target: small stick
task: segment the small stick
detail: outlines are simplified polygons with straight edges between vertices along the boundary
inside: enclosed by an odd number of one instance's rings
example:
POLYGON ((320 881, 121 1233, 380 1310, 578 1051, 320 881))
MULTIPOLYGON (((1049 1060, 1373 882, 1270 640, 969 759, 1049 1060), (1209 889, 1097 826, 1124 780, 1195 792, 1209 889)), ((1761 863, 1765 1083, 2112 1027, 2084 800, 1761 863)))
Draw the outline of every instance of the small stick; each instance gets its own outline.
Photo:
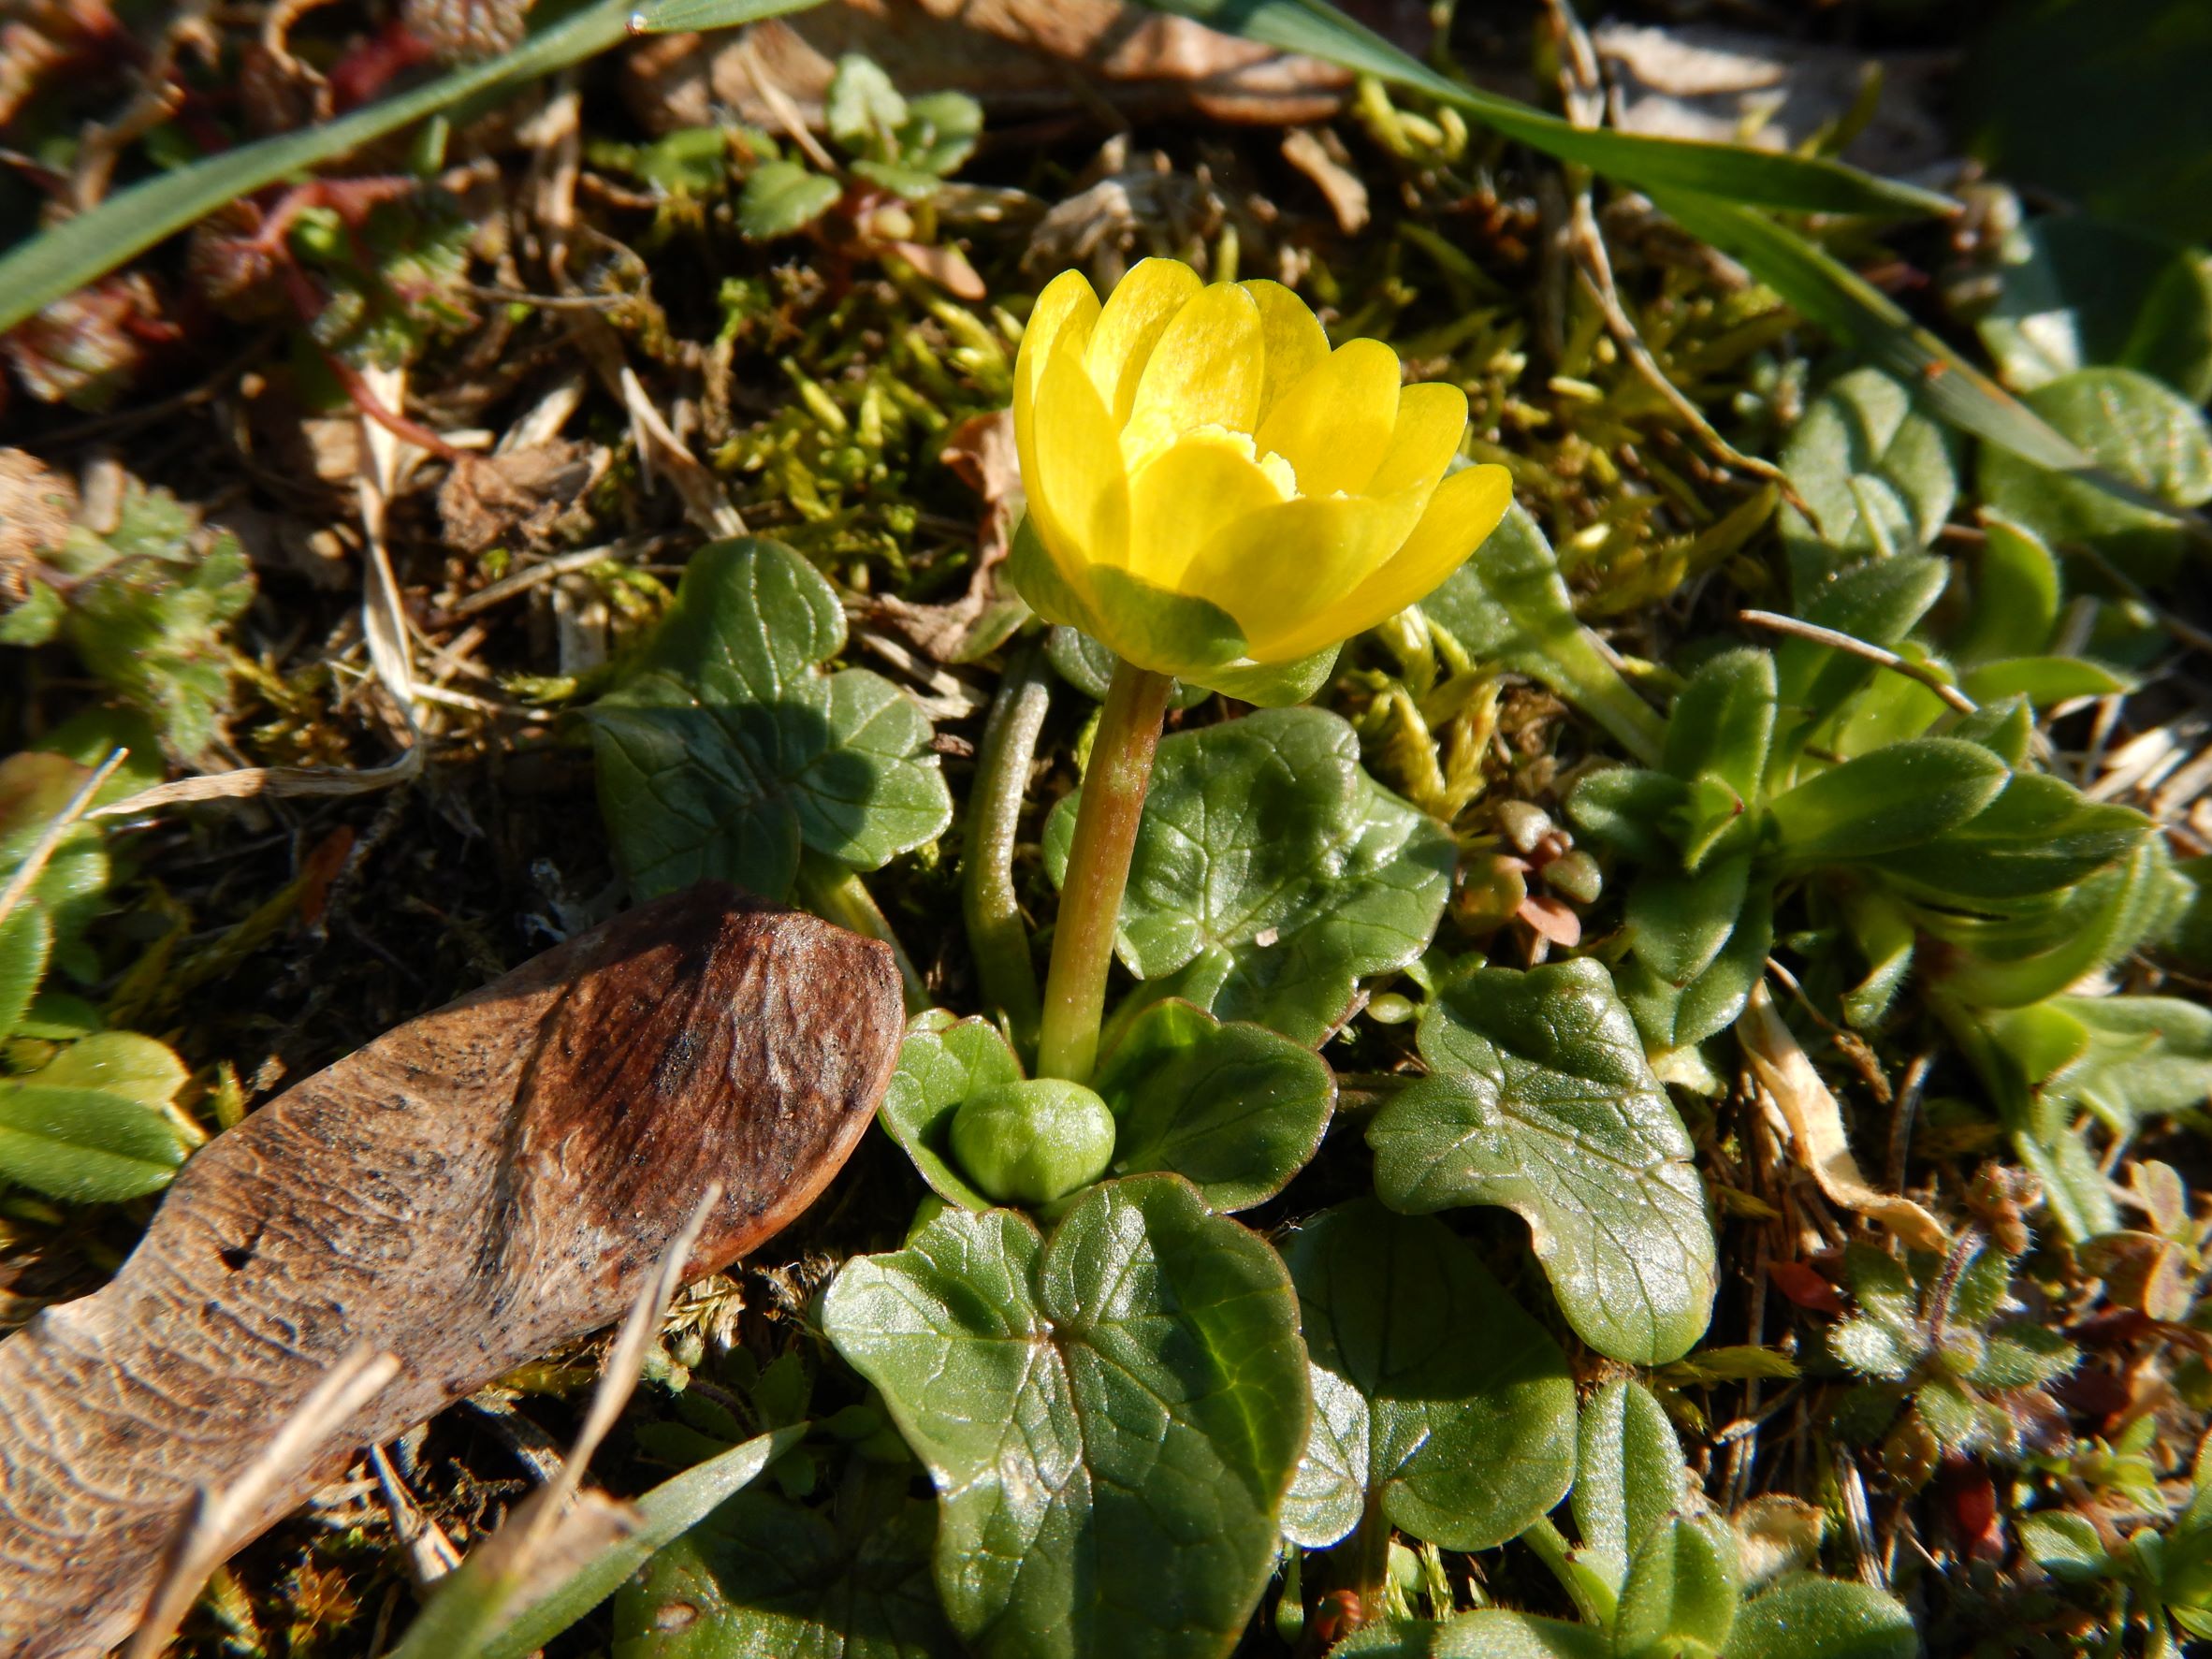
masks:
POLYGON ((1978 706, 1964 693, 1922 665, 1912 662, 1894 652, 1841 633, 1799 619, 1763 610, 1746 609, 1738 613, 1739 620, 1831 648, 1867 660, 1924 684, 1951 708, 1968 715, 1978 711, 1978 706))

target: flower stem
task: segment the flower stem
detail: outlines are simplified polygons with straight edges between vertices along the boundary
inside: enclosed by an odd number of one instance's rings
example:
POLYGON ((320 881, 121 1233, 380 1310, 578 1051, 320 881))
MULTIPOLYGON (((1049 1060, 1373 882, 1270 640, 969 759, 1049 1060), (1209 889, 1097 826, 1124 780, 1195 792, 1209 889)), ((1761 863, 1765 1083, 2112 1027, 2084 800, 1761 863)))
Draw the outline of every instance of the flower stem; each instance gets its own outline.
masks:
POLYGON ((1160 731, 1173 682, 1171 677, 1118 661, 1109 688, 1084 783, 1062 895, 1044 999, 1038 1073, 1087 1084, 1094 1067, 1121 903, 1160 731))
POLYGON ((1010 663, 989 713, 978 754, 962 855, 963 906, 967 931, 985 1000, 1005 1011, 1018 1049, 1026 1053, 1036 1042, 1041 1009, 1038 979, 1011 871, 1019 818, 1050 697, 1049 682, 1039 650, 1030 647, 1010 663))

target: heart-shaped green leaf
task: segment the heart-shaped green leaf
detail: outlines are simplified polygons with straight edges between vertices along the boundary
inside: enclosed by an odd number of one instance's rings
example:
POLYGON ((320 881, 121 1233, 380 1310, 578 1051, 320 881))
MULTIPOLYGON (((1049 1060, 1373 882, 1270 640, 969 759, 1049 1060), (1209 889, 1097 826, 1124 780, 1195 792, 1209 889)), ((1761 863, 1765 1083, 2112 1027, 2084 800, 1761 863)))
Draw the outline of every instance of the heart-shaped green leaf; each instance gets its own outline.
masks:
POLYGON ((1194 1187, 1175 1176, 1149 1175, 1101 1184, 1079 1197, 1047 1240, 1019 1213, 949 1211, 919 1230, 902 1251, 849 1261, 822 1302, 824 1325, 837 1350, 880 1390, 902 1433, 934 1477, 941 1497, 936 1578, 952 1625, 985 1659, 1186 1659, 1227 1653, 1244 1628, 1274 1561, 1277 1514, 1305 1438, 1309 1404, 1293 1291, 1279 1259, 1257 1236, 1208 1210, 1194 1187))
MULTIPOLYGON (((1229 1020, 1254 1020, 1308 1045, 1317 1044, 1347 1012, 1359 978, 1404 967, 1427 948, 1448 895, 1457 850, 1442 827, 1375 783, 1359 766, 1359 740, 1345 720, 1315 708, 1273 709, 1161 740, 1122 908, 1119 953, 1141 980, 1176 975, 1166 988, 1229 1020)), ((1055 881, 1063 880, 1076 802, 1071 795, 1049 822, 1044 851, 1055 881)))
POLYGON ((1917 407, 1910 390, 1876 368, 1859 368, 1841 376, 1812 402, 1783 448, 1781 465, 1812 514, 1810 521, 1793 509, 1784 509, 1783 532, 1800 596, 1822 575, 1842 564, 1926 549, 1952 509, 1957 492, 1956 441, 1948 429, 1917 407))
MULTIPOLYGON (((2090 368, 2061 376, 2028 394, 2025 400, 2045 420, 2093 454, 2102 468, 2153 497, 2190 508, 2212 500, 2212 431, 2202 410, 2165 384, 2129 368, 2090 368)), ((1986 505, 2051 543, 2089 542, 2140 579, 2161 580, 2172 573, 2188 545, 2188 532, 2171 517, 2124 502, 2095 487, 1989 446, 1981 453, 1980 485, 1986 505)))
POLYGON ((1022 1065, 997 1026, 979 1016, 957 1020, 942 1010, 931 1010, 914 1017, 902 1044, 898 1062, 880 1109, 880 1122, 906 1151, 929 1186, 946 1201, 974 1211, 989 1210, 991 1202, 956 1169, 949 1139, 953 1119, 962 1102, 984 1089, 1022 1080, 1022 1065))
POLYGON ((1306 1547, 1326 1547, 1350 1533, 1372 1504, 1400 1531, 1453 1550, 1484 1550, 1517 1535, 1557 1505, 1574 1477, 1575 1391, 1564 1355, 1537 1323, 1511 1301, 1469 1247, 1433 1218, 1399 1216, 1368 1199, 1332 1209, 1298 1230, 1285 1245, 1311 1361, 1316 1414, 1309 1448, 1283 1517, 1285 1535, 1306 1547))
POLYGON ((1143 1011, 1111 1052, 1093 1083, 1119 1123, 1112 1170, 1116 1176, 1163 1171, 1180 1174, 1197 1186, 1211 1207, 1224 1214, 1251 1207, 1274 1196, 1317 1152, 1334 1105, 1336 1082, 1329 1068, 1310 1050, 1271 1029, 1250 1023, 1221 1023, 1188 1002, 1172 998, 1143 1011))
POLYGON ((937 1659, 952 1646, 930 1583, 930 1506, 900 1498, 887 1511, 837 1521, 764 1492, 747 1491, 728 1502, 656 1556, 641 1579, 625 1587, 616 1598, 616 1652, 623 1659, 937 1659))
POLYGON ((1421 1023, 1418 1044, 1432 1072, 1390 1101, 1370 1127, 1379 1196, 1394 1209, 1418 1214, 1460 1204, 1500 1204, 1521 1214, 1568 1320, 1586 1342, 1615 1358, 1639 1363, 1662 1363, 1686 1353, 1709 1322, 1715 1284, 1715 1244, 1688 1137, 1648 1063, 1636 1026, 1600 963, 1581 958, 1528 971, 1483 968, 1442 986, 1421 1023))
POLYGON ((600 801, 623 870, 640 898, 673 891, 707 878, 728 880, 772 898, 788 896, 803 849, 853 870, 871 870, 939 835, 951 821, 951 798, 929 747, 930 724, 917 706, 882 677, 857 668, 826 675, 817 666, 845 645, 845 621, 835 590, 798 554, 774 542, 745 538, 710 545, 693 555, 669 615, 627 678, 586 713, 598 760, 600 801))

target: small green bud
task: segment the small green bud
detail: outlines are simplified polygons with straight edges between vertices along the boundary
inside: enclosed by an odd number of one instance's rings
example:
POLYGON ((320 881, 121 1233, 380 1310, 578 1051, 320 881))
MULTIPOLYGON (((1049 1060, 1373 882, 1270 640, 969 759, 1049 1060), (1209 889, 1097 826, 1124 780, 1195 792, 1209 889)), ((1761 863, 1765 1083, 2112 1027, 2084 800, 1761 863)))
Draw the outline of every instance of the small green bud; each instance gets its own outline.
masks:
POLYGON ((1568 851, 1543 866, 1543 880, 1550 889, 1579 904, 1594 904, 1601 895, 1603 883, 1601 868, 1589 853, 1578 850, 1568 851))
POLYGON ((1046 1204, 1099 1179, 1112 1159, 1116 1124, 1106 1103, 1091 1089, 1059 1079, 1037 1079, 991 1086, 968 1099, 956 1111, 949 1132, 953 1152, 970 1181, 994 1201, 1028 1205, 1046 1204))

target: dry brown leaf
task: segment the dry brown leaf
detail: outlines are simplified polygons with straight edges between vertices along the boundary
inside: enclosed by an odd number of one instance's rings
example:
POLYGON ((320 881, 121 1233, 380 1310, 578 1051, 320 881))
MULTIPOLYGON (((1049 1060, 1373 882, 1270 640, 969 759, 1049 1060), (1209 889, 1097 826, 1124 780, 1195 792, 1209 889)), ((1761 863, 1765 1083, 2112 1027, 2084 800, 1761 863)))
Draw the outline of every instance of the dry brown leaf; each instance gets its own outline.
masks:
POLYGON ((468 457, 454 465, 438 491, 438 510, 448 546, 472 554, 500 544, 541 545, 558 538, 563 530, 589 528, 589 515, 578 511, 584 497, 604 473, 613 458, 603 446, 556 439, 497 453, 489 458, 468 457))
POLYGON ((42 552, 59 546, 74 525, 79 495, 74 483, 32 455, 19 449, 0 448, 0 604, 14 604, 26 595, 32 569, 42 552))
POLYGON ((872 600, 865 609, 867 617, 895 630, 939 664, 971 662, 999 646, 1027 613, 1001 580, 1001 567, 1011 548, 1011 532, 1022 505, 1022 484, 1010 409, 970 416, 952 429, 939 458, 982 498, 986 509, 978 534, 979 559, 965 593, 958 600, 938 604, 919 604, 888 595, 872 600))
MULTIPOLYGON (((1353 82, 1346 70, 1116 0, 842 0, 725 35, 664 36, 637 48, 626 64, 625 92, 638 119, 655 132, 708 124, 718 109, 773 128, 779 112, 761 88, 773 86, 810 125, 822 125, 824 98, 839 55, 853 51, 888 66, 909 95, 946 89, 968 92, 1002 115, 1062 115, 1071 107, 1070 76, 1089 84, 1125 114, 1139 118, 1189 109, 1217 121, 1290 124, 1326 118, 1340 109, 1353 82)), ((1417 48, 1426 42, 1425 8, 1403 0, 1372 0, 1349 8, 1417 48)))
POLYGON ((1948 1236, 1940 1222, 1922 1207, 1904 1197, 1880 1192, 1868 1182, 1853 1156, 1843 1128, 1840 1105, 1777 1011, 1764 982, 1754 986, 1736 1029, 1761 1089, 1781 1112, 1789 1131, 1794 1155, 1828 1199, 1888 1229, 1914 1247, 1940 1253, 1948 1248, 1948 1236))
POLYGON ((390 1438, 517 1364, 611 1322, 632 1305, 711 1180, 724 1185, 688 1266, 692 1276, 717 1269, 791 1221, 827 1184, 868 1122, 894 1067, 903 1019, 898 976, 886 946, 711 883, 637 909, 539 957, 473 995, 390 1032, 216 1137, 187 1165, 117 1279, 94 1296, 46 1310, 0 1345, 0 1652, 16 1659, 68 1659, 100 1653, 131 1628, 196 1492, 229 1490, 335 1361, 361 1342, 399 1356, 401 1374, 298 1473, 226 1528, 228 1549, 258 1534, 366 1444, 390 1438))

